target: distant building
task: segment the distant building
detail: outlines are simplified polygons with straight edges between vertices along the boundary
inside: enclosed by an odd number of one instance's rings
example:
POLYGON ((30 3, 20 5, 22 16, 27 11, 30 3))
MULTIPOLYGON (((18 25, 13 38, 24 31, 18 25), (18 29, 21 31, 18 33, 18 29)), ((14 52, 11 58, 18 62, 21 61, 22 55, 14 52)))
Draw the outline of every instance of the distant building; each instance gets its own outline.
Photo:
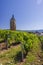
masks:
POLYGON ((16 30, 16 21, 14 17, 14 15, 12 15, 12 18, 10 20, 10 30, 16 30))
POLYGON ((43 32, 42 31, 40 35, 43 36, 43 32))

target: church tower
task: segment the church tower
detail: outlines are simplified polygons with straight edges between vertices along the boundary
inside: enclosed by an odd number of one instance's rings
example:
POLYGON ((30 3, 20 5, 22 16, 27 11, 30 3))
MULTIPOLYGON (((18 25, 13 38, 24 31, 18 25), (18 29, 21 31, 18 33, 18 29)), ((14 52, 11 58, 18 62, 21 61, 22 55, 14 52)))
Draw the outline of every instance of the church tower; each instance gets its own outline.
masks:
POLYGON ((16 30, 16 21, 14 17, 14 15, 12 15, 12 18, 10 20, 10 30, 16 30))

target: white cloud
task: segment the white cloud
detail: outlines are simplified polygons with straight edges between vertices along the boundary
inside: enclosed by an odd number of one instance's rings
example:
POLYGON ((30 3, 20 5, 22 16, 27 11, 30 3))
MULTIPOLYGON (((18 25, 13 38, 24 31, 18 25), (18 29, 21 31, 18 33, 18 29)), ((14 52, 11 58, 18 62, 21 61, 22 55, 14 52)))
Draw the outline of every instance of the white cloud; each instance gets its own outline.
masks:
POLYGON ((41 4, 42 2, 42 0, 37 0, 37 4, 41 4))

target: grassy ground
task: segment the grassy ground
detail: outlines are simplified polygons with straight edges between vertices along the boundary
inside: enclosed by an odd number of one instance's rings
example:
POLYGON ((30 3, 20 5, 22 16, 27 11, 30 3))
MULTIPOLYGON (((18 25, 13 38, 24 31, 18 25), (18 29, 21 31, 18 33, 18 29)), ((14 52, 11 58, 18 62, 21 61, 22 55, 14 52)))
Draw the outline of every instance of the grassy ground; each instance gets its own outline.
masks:
POLYGON ((11 48, 7 48, 9 49, 7 50, 0 51, 0 65, 42 65, 43 64, 43 52, 40 50, 39 50, 37 54, 36 51, 34 53, 33 51, 29 52, 24 60, 24 62, 20 62, 21 56, 21 45, 20 44, 16 46, 12 46, 11 48), (42 52, 42 53, 38 53, 41 52, 42 52))
MULTIPOLYGON (((8 37, 8 41, 10 41, 9 44, 10 45, 7 45, 12 47, 7 49, 9 50, 6 50, 0 51, 0 65, 42 65, 43 63, 43 52, 41 48, 40 42, 37 36, 33 34, 31 34, 24 32, 20 32, 14 31, 16 32, 8 31, 7 33, 11 34, 10 35, 10 40, 8 37), (10 42, 12 41, 16 41, 16 43, 19 41, 23 42, 24 44, 23 43, 24 47, 22 48, 25 48, 25 54, 27 50, 28 52, 28 53, 26 57, 26 59, 25 57, 23 61, 25 62, 20 62, 21 60, 22 55, 21 54, 21 48, 22 46, 20 44, 16 46, 11 46, 13 44, 11 43, 10 42)), ((0 36, 2 37, 1 42, 2 40, 2 39, 6 38, 6 31, 5 30, 3 34, 3 31, 1 31, 0 36), (4 34, 5 32, 5 36, 4 34)), ((43 38, 42 39, 43 41, 43 38)), ((23 49, 23 51, 24 51, 24 50, 23 49)))
POLYGON ((15 60, 17 59, 18 58, 15 59, 15 57, 21 50, 21 49, 20 45, 19 45, 12 47, 7 50, 0 51, 0 64, 5 65, 18 65, 16 64, 18 61, 15 60), (17 62, 15 63, 15 62, 16 61, 17 62))

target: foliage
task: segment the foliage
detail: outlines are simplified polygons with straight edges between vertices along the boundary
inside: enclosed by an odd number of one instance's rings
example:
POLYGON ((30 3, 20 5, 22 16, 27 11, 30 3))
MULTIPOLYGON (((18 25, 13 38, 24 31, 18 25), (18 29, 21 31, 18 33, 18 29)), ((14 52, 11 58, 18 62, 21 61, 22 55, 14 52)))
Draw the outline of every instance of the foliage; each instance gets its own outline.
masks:
MULTIPOLYGON (((20 44, 19 46, 14 48, 14 47, 11 48, 5 51, 6 52, 2 51, 4 52, 0 54, 0 61, 1 59, 0 63, 2 63, 4 65, 17 65, 15 63, 15 59, 14 59, 17 54, 21 51, 21 49, 20 44)), ((16 57, 16 59, 17 59, 17 58, 16 57)))
POLYGON ((41 42, 42 44, 43 42, 43 36, 39 36, 39 38, 41 42))
MULTIPOLYGON (((5 52, 4 53, 0 54, 0 59, 4 61, 3 59, 6 59, 7 60, 7 62, 6 61, 4 65, 11 65, 10 63, 12 63, 12 65, 14 65, 15 64, 15 62, 18 62, 18 59, 17 59, 20 53, 20 57, 21 57, 21 52, 23 51, 23 53, 26 53, 30 51, 32 51, 32 52, 38 52, 40 47, 40 40, 41 40, 41 42, 43 42, 43 37, 40 37, 38 38, 38 36, 36 34, 33 34, 34 33, 22 32, 22 31, 0 30, 0 41, 5 40, 6 41, 7 40, 8 43, 8 47, 12 45, 17 43, 18 44, 18 42, 21 42, 21 44, 20 47, 17 47, 17 48, 10 48, 9 51, 5 52), (10 62, 9 64, 7 63, 10 62), (21 51, 21 50, 23 50, 21 51), (16 59, 15 59, 16 58, 16 59)), ((30 64, 28 64, 28 62, 33 62, 36 58, 33 54, 30 53, 26 56, 26 64, 25 65, 30 65, 30 64)), ((4 62, 3 62, 4 63, 4 62)))
POLYGON ((25 40, 24 47, 27 52, 30 50, 33 50, 38 51, 36 50, 40 47, 37 47, 41 44, 39 44, 40 42, 38 38, 35 34, 28 34, 24 36, 28 39, 23 39, 25 40))
POLYGON ((39 36, 39 39, 41 44, 41 48, 43 51, 43 36, 39 36))
POLYGON ((1 37, 0 41, 2 39, 7 40, 8 44, 8 46, 11 46, 14 42, 14 45, 16 41, 16 43, 19 42, 23 43, 24 48, 26 52, 27 52, 33 48, 36 49, 38 47, 39 41, 38 37, 34 34, 32 33, 25 32, 17 31, 5 30, 0 30, 0 39, 1 37))
POLYGON ((31 52, 29 52, 26 57, 26 62, 22 64, 25 65, 38 65, 34 63, 37 61, 37 58, 35 54, 31 52))

